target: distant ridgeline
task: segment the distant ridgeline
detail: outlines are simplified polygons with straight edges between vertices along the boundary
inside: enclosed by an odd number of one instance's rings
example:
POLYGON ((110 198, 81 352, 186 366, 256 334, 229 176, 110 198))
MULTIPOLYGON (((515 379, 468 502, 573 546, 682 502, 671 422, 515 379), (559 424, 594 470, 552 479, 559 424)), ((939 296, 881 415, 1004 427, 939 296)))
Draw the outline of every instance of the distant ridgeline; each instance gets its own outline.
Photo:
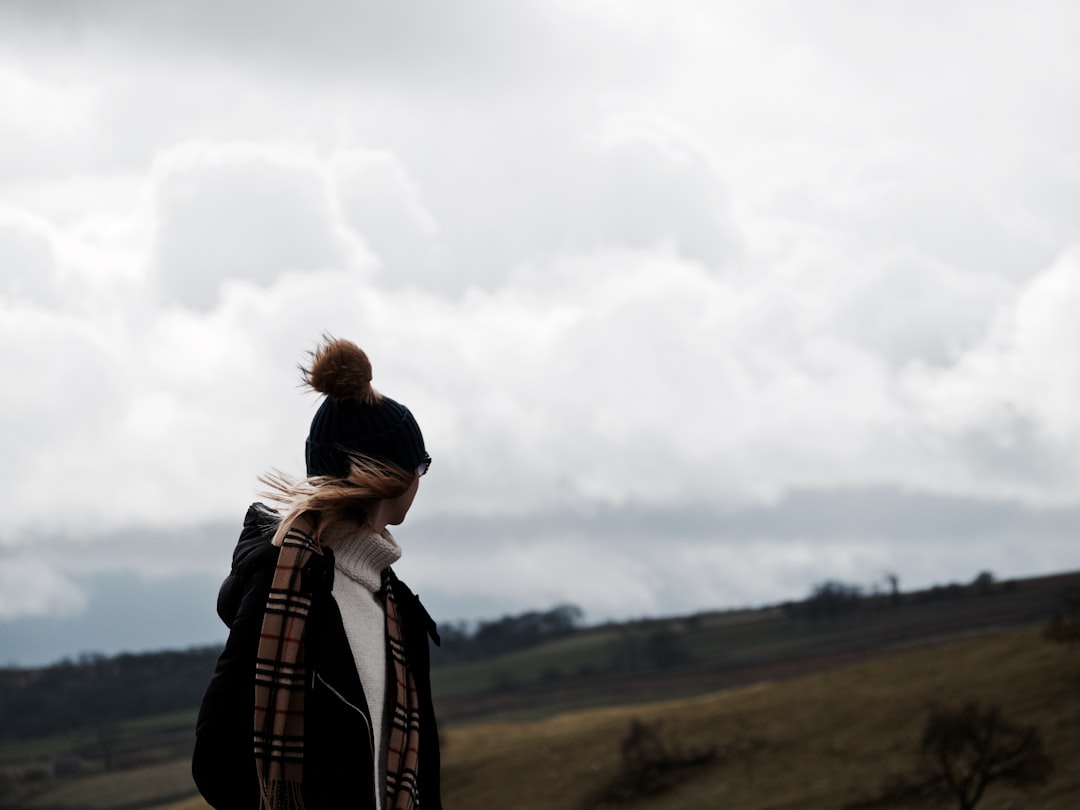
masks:
POLYGON ((434 666, 489 658, 523 649, 571 634, 580 627, 584 614, 580 607, 570 604, 563 604, 546 611, 531 611, 517 615, 507 615, 495 620, 479 622, 472 631, 464 622, 440 624, 441 645, 433 650, 432 661, 434 666))
MULTIPOLYGON (((1049 621, 1059 611, 1065 592, 1080 592, 1080 572, 1004 582, 983 571, 970 582, 903 593, 894 574, 867 589, 832 580, 816 585, 805 599, 772 606, 582 627, 582 609, 570 604, 470 624, 440 623, 442 646, 433 650, 434 684, 440 688, 440 705, 446 716, 466 716, 473 708, 470 701, 514 689, 534 689, 537 700, 551 689, 609 690, 615 679, 690 676, 697 690, 712 690, 798 670, 799 662, 876 651, 937 638, 1049 621)), ((91 730, 134 718, 194 710, 213 671, 220 646, 107 657, 91 654, 40 669, 0 669, 0 741, 26 739, 82 728, 91 730)))
POLYGON ((115 657, 84 653, 76 661, 66 660, 50 667, 37 669, 0 669, 0 740, 29 738, 142 716, 189 709, 198 705, 222 648, 214 646, 189 650, 120 655, 115 657))
MULTIPOLYGON (((90 653, 40 669, 0 669, 0 740, 29 738, 85 727, 197 707, 222 647, 212 646, 192 650, 128 654, 110 657, 90 653)), ((581 624, 582 610, 574 605, 561 605, 547 611, 532 611, 477 624, 471 631, 462 623, 441 624, 442 647, 435 649, 434 665, 487 658, 530 647, 571 633, 581 624)))

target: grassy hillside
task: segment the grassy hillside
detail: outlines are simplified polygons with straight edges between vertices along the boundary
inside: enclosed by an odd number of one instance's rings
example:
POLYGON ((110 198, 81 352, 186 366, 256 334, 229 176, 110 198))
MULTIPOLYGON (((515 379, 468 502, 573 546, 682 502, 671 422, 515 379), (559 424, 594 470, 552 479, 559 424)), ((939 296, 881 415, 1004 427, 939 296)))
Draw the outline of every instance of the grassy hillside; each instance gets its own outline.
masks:
POLYGON ((835 808, 873 794, 887 775, 905 770, 913 760, 928 706, 976 699, 996 704, 1015 721, 1039 726, 1049 753, 1059 767, 1044 790, 1025 800, 993 787, 981 807, 1037 807, 1049 810, 1080 807, 1080 776, 1074 765, 1080 758, 1080 654, 1044 641, 1038 632, 1027 630, 901 654, 783 682, 767 683, 684 700, 583 711, 529 723, 475 725, 451 730, 446 751, 446 804, 448 808, 491 806, 529 809, 578 807, 618 772, 619 745, 632 718, 662 723, 663 736, 685 748, 716 746, 731 751, 731 759, 692 779, 676 792, 636 805, 649 810, 692 807, 757 809, 774 808, 835 808))
MULTIPOLYGON (((801 677, 757 684, 691 698, 582 710, 531 721, 458 724, 445 728, 444 793, 446 810, 492 807, 542 810, 581 808, 618 772, 621 743, 632 719, 658 724, 663 739, 685 750, 715 746, 728 758, 687 778, 675 791, 630 806, 644 810, 671 810, 692 807, 756 810, 787 808, 834 810, 874 794, 886 777, 911 765, 929 706, 979 700, 998 705, 1015 722, 1037 725, 1056 768, 1046 786, 1023 796, 993 785, 979 810, 1025 807, 1059 810, 1080 806, 1080 681, 1080 651, 1044 641, 1040 630, 1028 628, 983 636, 926 649, 897 653, 801 677)), ((185 787, 186 761, 147 764, 115 775, 103 774, 72 780, 62 789, 46 791, 26 803, 25 807, 148 807, 155 788, 159 806, 171 810, 204 810, 200 799, 174 800, 185 787)))

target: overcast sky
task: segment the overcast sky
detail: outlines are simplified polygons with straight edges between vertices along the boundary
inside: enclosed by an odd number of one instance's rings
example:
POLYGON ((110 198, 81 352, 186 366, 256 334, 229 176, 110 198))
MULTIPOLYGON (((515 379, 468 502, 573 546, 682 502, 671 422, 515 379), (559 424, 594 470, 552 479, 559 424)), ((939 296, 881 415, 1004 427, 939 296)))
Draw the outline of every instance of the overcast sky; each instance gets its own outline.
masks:
POLYGON ((0 662, 44 662, 81 651, 162 648, 222 640, 212 601, 261 471, 303 472, 303 441, 318 399, 299 390, 296 366, 324 331, 352 339, 370 353, 376 387, 413 409, 436 461, 398 538, 406 554, 397 567, 439 619, 477 619, 572 600, 594 621, 798 599, 826 577, 869 586, 894 571, 905 588, 971 578, 984 569, 1002 578, 1080 568, 1080 7, 1071 2, 615 2, 611 0, 177 3, 160 0, 0 2, 0 407, 0 662))

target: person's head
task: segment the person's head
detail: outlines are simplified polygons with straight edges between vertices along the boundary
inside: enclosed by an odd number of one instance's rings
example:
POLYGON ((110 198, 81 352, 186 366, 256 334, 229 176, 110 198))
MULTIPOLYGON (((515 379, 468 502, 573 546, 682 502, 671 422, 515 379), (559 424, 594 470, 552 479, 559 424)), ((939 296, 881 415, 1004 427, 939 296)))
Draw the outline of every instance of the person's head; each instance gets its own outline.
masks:
POLYGON ((358 346, 347 340, 327 338, 311 355, 309 364, 301 369, 305 385, 326 396, 311 423, 305 454, 308 476, 346 477, 355 458, 362 457, 410 472, 416 471, 425 461, 427 455, 419 426, 407 407, 381 394, 372 387, 372 369, 368 357, 358 346))
POLYGON ((326 337, 301 370, 304 383, 325 397, 311 423, 305 451, 307 478, 296 482, 276 472, 261 479, 272 488, 268 495, 285 503, 287 508, 274 542, 279 542, 295 519, 305 512, 317 513, 319 526, 344 520, 378 528, 402 523, 417 493, 419 477, 425 473, 430 462, 418 424, 407 407, 377 392, 371 385, 372 369, 366 354, 351 341, 326 337))

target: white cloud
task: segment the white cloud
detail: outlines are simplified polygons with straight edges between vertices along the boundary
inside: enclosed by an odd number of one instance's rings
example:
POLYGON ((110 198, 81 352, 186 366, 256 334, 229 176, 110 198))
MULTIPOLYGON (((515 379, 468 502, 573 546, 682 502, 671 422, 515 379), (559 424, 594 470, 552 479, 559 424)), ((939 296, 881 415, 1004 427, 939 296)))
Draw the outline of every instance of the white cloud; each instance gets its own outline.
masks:
POLYGON ((1080 346, 1080 334, 1074 314, 1080 303, 1080 265, 1076 248, 1065 251, 1056 262, 1034 278, 1003 308, 985 336, 948 369, 912 368, 907 379, 922 414, 935 435, 956 451, 956 460, 966 466, 967 488, 1000 488, 1013 496, 1038 501, 1074 503, 1080 487, 1080 430, 1075 416, 1080 405, 1080 382, 1075 347, 1080 346))
POLYGON ((834 258, 843 263, 847 282, 833 291, 835 328, 844 338, 867 348, 899 365, 914 361, 923 361, 933 364, 947 364, 984 336, 998 311, 1015 293, 1014 287, 996 275, 961 270, 904 247, 834 258))
MULTIPOLYGON (((971 453, 971 436, 1003 437, 986 414, 1019 403, 1037 433, 1071 431, 1073 381, 1067 353, 1047 351, 1051 345, 1069 345, 1070 259, 1033 280, 1014 300, 1015 333, 1001 356, 987 354, 1004 320, 978 340, 963 333, 971 348, 953 355, 947 351, 958 324, 941 313, 869 285, 894 280, 888 255, 853 285, 830 280, 815 295, 790 271, 724 275, 662 246, 652 250, 600 249, 521 269, 505 286, 452 299, 407 288, 378 288, 351 270, 284 272, 275 277, 224 281, 216 308, 204 312, 173 308, 124 329, 125 347, 114 346, 110 323, 23 310, 9 333, 32 337, 39 352, 10 374, 28 376, 31 365, 50 367, 57 386, 42 404, 37 390, 10 424, 49 414, 64 429, 24 434, 22 498, 15 514, 25 521, 54 520, 44 484, 58 461, 81 485, 82 517, 115 527, 131 520, 156 525, 224 518, 269 463, 296 470, 311 401, 296 393, 294 364, 324 329, 354 336, 373 354, 379 386, 416 409, 451 484, 437 487, 432 495, 441 510, 515 514, 564 502, 672 504, 684 500, 737 504, 777 499, 793 487, 853 487, 873 481, 940 492, 989 492, 1030 499, 1067 497, 1074 479, 1002 475, 996 459, 971 453), (888 307, 928 316, 913 336, 937 348, 930 366, 874 342, 875 330, 904 329, 903 318, 889 319, 888 307), (81 402, 80 422, 62 421, 68 404, 56 393, 71 385, 98 392, 81 402), (150 471, 117 491, 109 479, 93 475, 101 467, 150 471), (858 299, 887 308, 883 317, 851 306, 858 299), (41 441, 58 443, 52 455, 35 453, 41 441), (214 470, 219 483, 207 492, 206 471, 214 470), (1017 401, 1018 394, 1036 390, 1041 398, 1017 401), (513 472, 494 475, 493 464, 513 472)), ((959 277, 951 283, 983 296, 971 313, 987 321, 1002 287, 959 277)), ((1070 468, 1064 452, 1038 440, 1021 448, 1049 470, 1070 468)))
POLYGON ((16 210, 0 211, 0 266, 5 268, 0 284, 0 296, 18 301, 46 304, 54 303, 56 263, 50 230, 46 223, 16 210))
POLYGON ((381 282, 388 284, 408 283, 440 289, 455 289, 461 280, 450 278, 444 262, 446 247, 436 241, 441 227, 425 205, 421 188, 392 153, 358 149, 338 150, 330 157, 327 167, 338 203, 346 220, 363 242, 370 245, 382 268, 381 282))
POLYGON ((285 151, 239 145, 187 144, 164 155, 155 169, 156 237, 154 263, 168 298, 199 309, 213 308, 221 282, 229 279, 268 282, 287 271, 337 269, 348 264, 348 244, 338 225, 333 202, 318 167, 285 151))
POLYGON ((94 87, 83 81, 52 76, 46 73, 21 69, 18 65, 0 64, 0 108, 5 112, 0 118, 0 176, 32 170, 48 172, 54 161, 66 162, 67 156, 74 152, 86 158, 98 134, 95 125, 99 97, 94 87))
MULTIPOLYGON (((102 544, 103 564, 149 571, 174 556, 133 555, 100 539, 115 531, 176 530, 236 519, 264 468, 298 471, 313 398, 298 393, 295 365, 323 330, 357 339, 373 356, 377 385, 418 413, 437 463, 417 507, 420 520, 490 519, 578 510, 779 508, 792 493, 872 487, 1064 508, 1077 502, 1080 393, 1076 322, 1080 117, 1073 99, 1080 84, 1073 6, 1041 3, 1037 12, 960 5, 940 12, 931 27, 905 7, 777 4, 496 4, 378 6, 327 1, 312 9, 104 2, 91 13, 69 5, 8 2, 0 12, 6 59, 0 70, 0 189, 0 371, 11 384, 0 410, 6 546, 26 547, 33 527, 44 559, 63 542, 102 544)), ((740 564, 787 583, 808 557, 796 538, 776 552, 743 558, 728 548, 705 556, 722 592, 743 593, 721 570, 740 564)), ((671 576, 623 559, 604 610, 615 610, 619 591, 641 611, 666 603, 671 576)), ((518 561, 500 551, 495 562, 552 577, 544 556, 568 553, 567 540, 553 534, 518 561)), ((874 565, 900 547, 895 524, 866 557, 874 565)), ((586 567, 602 566, 603 542, 580 535, 586 567)), ((860 552, 840 543, 830 563, 856 570, 860 552)), ((712 599, 705 573, 689 592, 712 599)), ((465 542, 460 565, 481 564, 465 542)))

